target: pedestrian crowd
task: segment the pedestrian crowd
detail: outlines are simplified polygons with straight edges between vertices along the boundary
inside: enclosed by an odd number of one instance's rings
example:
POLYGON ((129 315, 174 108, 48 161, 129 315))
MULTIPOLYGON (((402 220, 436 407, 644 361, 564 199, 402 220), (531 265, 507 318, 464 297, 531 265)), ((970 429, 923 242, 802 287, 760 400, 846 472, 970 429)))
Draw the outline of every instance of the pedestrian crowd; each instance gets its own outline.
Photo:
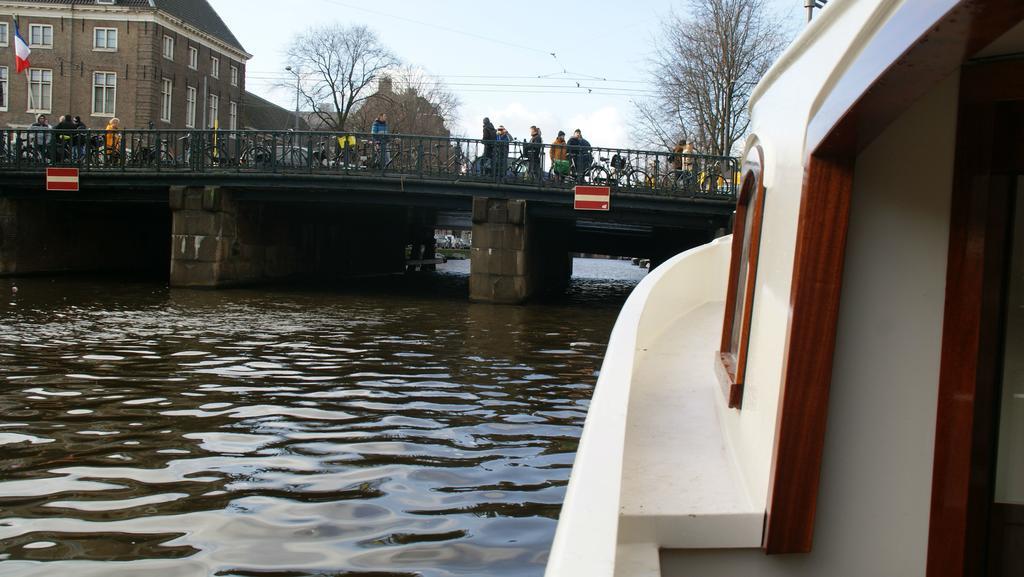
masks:
MULTIPOLYGON (((558 180, 570 175, 578 179, 588 171, 594 162, 591 143, 583 136, 581 129, 577 128, 567 141, 565 132, 560 130, 550 145, 548 154, 551 162, 551 175, 558 180)), ((484 163, 479 169, 483 174, 504 175, 508 168, 509 143, 515 140, 503 125, 494 126, 489 117, 484 117, 482 134, 484 163)), ((523 156, 528 160, 528 176, 535 179, 540 179, 544 144, 541 129, 536 126, 529 126, 530 138, 523 141, 523 156)), ((681 138, 671 152, 669 159, 676 176, 693 171, 696 152, 692 144, 681 138)), ((613 162, 624 162, 617 155, 613 162)))
MULTIPOLYGON (((590 142, 583 138, 581 130, 576 128, 572 137, 566 142, 564 131, 559 131, 550 148, 549 154, 552 165, 552 173, 557 177, 572 175, 578 177, 583 175, 594 162, 590 142)), ((487 116, 483 120, 483 156, 485 162, 481 169, 483 173, 502 175, 508 170, 509 145, 515 140, 503 125, 495 127, 487 116)), ((535 125, 529 127, 530 137, 528 141, 524 138, 523 155, 527 160, 528 176, 535 179, 540 178, 544 144, 541 129, 535 125)))
MULTIPOLYGON (((88 126, 82 121, 81 116, 68 114, 61 116, 57 124, 52 126, 48 122, 47 114, 39 114, 30 126, 32 130, 27 139, 27 144, 35 149, 40 156, 51 158, 56 162, 76 162, 85 158, 90 140, 87 130, 88 126)), ((121 144, 121 133, 120 120, 116 117, 110 119, 105 128, 106 132, 105 137, 93 136, 91 144, 95 147, 106 147, 109 154, 117 154, 121 144)))

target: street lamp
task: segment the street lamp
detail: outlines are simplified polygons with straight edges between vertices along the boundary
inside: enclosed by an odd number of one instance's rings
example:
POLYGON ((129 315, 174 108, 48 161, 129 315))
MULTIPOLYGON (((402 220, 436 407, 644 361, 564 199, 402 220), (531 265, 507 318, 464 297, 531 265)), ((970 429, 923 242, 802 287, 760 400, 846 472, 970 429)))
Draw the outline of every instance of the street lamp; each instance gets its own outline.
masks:
POLYGON ((294 130, 297 131, 299 130, 299 118, 300 110, 299 112, 300 94, 300 78, 299 73, 294 70, 291 66, 286 66, 285 70, 293 74, 296 78, 296 98, 295 117, 295 121, 294 130))

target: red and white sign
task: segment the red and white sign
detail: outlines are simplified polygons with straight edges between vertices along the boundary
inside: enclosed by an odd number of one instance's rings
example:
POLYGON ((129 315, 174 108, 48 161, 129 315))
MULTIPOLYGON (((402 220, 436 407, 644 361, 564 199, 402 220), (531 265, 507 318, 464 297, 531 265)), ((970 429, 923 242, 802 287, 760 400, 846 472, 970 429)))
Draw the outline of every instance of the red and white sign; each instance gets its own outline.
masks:
POLYGON ((79 168, 47 168, 46 175, 46 191, 79 191, 79 168))
POLYGON ((610 187, 604 186, 589 186, 579 185, 574 187, 574 210, 585 210, 610 211, 610 187))

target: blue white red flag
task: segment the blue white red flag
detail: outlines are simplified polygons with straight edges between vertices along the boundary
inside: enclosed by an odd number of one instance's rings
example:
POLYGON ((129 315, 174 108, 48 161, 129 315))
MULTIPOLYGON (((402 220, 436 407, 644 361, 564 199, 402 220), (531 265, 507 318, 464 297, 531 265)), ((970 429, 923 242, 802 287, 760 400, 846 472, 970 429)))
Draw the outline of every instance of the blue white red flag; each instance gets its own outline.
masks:
POLYGON ((29 58, 31 54, 31 50, 21 35, 18 20, 15 18, 15 47, 16 69, 16 73, 20 73, 30 67, 29 58))

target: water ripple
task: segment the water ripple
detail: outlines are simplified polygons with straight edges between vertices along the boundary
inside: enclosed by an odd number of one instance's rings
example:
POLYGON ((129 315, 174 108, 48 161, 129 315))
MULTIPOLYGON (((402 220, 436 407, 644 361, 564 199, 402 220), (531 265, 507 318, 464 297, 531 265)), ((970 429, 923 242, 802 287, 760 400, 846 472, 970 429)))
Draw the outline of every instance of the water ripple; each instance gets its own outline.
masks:
POLYGON ((149 574, 192 576, 536 576, 542 573, 595 375, 618 304, 635 281, 575 280, 568 304, 498 307, 465 303, 465 276, 441 279, 456 288, 451 298, 424 284, 431 297, 374 290, 369 293, 172 291, 138 283, 24 279, 14 303, 0 303, 0 398, 0 445, 5 450, 0 488, 0 575, 56 575, 111 576, 149 574))

